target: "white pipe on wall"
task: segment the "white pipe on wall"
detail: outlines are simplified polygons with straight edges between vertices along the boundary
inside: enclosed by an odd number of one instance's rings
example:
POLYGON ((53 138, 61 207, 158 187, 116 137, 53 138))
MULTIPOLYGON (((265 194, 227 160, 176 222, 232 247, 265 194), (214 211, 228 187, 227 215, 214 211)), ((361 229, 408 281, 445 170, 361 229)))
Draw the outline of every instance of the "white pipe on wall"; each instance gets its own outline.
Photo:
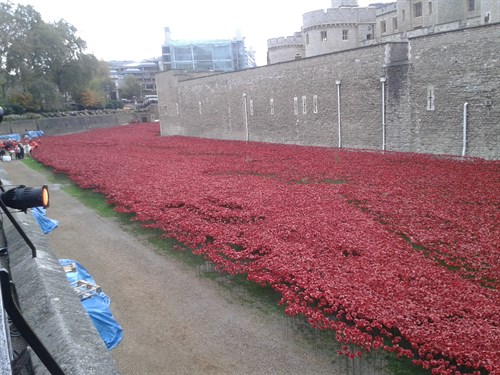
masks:
POLYGON ((466 152, 467 140, 467 114, 468 104, 466 101, 463 106, 463 143, 462 156, 465 156, 466 152))
POLYGON ((386 147, 386 133, 385 112, 385 87, 386 77, 382 77, 380 78, 381 86, 381 95, 382 109, 381 107, 382 115, 382 150, 385 151, 386 147))
POLYGON ((341 132, 341 109, 340 90, 341 80, 336 80, 337 92, 337 102, 338 122, 338 147, 340 148, 342 147, 341 132))
POLYGON ((247 142, 249 141, 249 134, 248 119, 247 100, 247 95, 245 92, 243 95, 244 103, 245 121, 246 143, 247 142))

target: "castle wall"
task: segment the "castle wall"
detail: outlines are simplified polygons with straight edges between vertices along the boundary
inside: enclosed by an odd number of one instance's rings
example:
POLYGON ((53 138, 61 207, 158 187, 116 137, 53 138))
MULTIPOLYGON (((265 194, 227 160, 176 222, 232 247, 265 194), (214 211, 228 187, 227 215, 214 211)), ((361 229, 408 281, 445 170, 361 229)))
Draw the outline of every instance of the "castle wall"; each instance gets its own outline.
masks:
POLYGON ((410 38, 409 42, 389 43, 370 46, 237 72, 195 78, 176 71, 160 73, 157 77, 162 136, 176 135, 335 147, 341 142, 341 147, 380 150, 384 148, 383 139, 385 134, 385 150, 460 155, 463 149, 463 107, 468 102, 466 155, 494 159, 500 159, 500 63, 500 58, 497 43, 500 33, 500 23, 479 27, 410 38))
POLYGON ((336 81, 340 79, 341 109, 341 137, 343 147, 360 148, 380 148, 382 140, 381 119, 381 95, 379 78, 385 55, 385 46, 380 45, 351 51, 272 65, 244 71, 198 79, 183 80, 170 71, 157 75, 159 90, 160 109, 165 101, 170 109, 178 107, 179 111, 160 112, 162 135, 183 135, 212 138, 245 140, 248 124, 248 139, 252 141, 329 146, 338 146, 338 102, 336 81))
POLYGON ((410 39, 411 69, 409 75, 412 84, 410 88, 412 127, 412 150, 419 152, 442 153, 456 155, 460 155, 463 149, 463 106, 467 102, 467 155, 495 159, 500 158, 500 54, 498 46, 500 34, 500 23, 494 25, 467 29, 431 36, 431 35, 410 39), (433 89, 434 109, 428 109, 430 89, 433 89))

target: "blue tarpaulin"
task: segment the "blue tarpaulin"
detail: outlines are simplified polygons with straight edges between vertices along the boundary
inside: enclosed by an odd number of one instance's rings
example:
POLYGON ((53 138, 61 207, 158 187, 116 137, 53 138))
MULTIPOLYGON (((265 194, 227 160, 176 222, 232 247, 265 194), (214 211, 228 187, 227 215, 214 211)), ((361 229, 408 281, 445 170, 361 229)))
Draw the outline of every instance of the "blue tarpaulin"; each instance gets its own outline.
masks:
POLYGON ((10 134, 6 135, 0 135, 0 140, 14 140, 18 142, 22 139, 21 138, 20 134, 10 134))
POLYGON ((44 208, 42 207, 33 207, 31 210, 33 216, 38 223, 42 230, 44 234, 47 234, 54 230, 54 229, 58 227, 59 223, 59 221, 52 219, 51 219, 46 216, 46 212, 44 208))
POLYGON ((44 135, 44 131, 38 130, 36 131, 26 131, 28 132, 24 133, 24 136, 28 136, 30 138, 36 138, 40 137, 44 135))
MULTIPOLYGON (((100 290, 87 298, 81 299, 81 303, 87 312, 104 342, 108 350, 115 348, 120 342, 123 336, 123 332, 122 328, 114 318, 110 310, 110 299, 105 293, 100 290)), ((74 288, 81 280, 95 286, 96 284, 93 278, 85 268, 81 264, 76 261, 68 259, 59 259, 59 263, 64 267, 74 265, 76 270, 70 272, 66 272, 67 277, 74 288)))

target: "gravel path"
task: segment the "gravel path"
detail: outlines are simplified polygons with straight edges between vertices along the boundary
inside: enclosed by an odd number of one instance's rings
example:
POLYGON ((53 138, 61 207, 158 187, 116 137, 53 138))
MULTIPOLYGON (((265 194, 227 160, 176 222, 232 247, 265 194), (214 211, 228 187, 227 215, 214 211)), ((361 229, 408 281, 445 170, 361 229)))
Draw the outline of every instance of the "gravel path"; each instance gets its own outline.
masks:
POLYGON ((47 236, 57 257, 77 260, 88 269, 96 281, 111 298, 111 307, 113 314, 124 330, 124 339, 112 353, 118 367, 122 374, 317 374, 337 374, 331 357, 303 339, 301 335, 288 327, 290 319, 274 313, 269 313, 242 302, 231 291, 221 287, 217 282, 201 277, 196 269, 167 256, 158 254, 147 242, 127 232, 125 227, 116 220, 101 217, 61 190, 60 186, 48 183, 45 176, 32 170, 19 161, 1 163, 0 168, 4 168, 13 183, 31 186, 49 185, 51 205, 47 210, 47 216, 60 221, 60 227, 47 236))

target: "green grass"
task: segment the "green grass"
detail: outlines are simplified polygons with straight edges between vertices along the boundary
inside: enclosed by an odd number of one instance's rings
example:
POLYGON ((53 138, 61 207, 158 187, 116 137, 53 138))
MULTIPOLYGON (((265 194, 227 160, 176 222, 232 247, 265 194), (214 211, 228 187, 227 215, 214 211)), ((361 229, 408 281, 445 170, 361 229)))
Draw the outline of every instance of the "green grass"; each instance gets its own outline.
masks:
MULTIPOLYGON (((61 185, 61 189, 77 199, 103 217, 117 219, 124 228, 139 239, 148 242, 156 251, 197 270, 198 276, 212 280, 230 293, 230 300, 255 309, 264 314, 275 314, 279 317, 283 317, 283 329, 292 331, 292 337, 296 340, 303 340, 316 351, 329 354, 332 358, 332 364, 342 366, 347 363, 345 358, 337 355, 337 351, 340 347, 335 338, 335 332, 312 328, 304 317, 289 317, 284 314, 284 307, 278 305, 281 296, 270 287, 263 287, 253 282, 248 281, 245 275, 230 275, 216 270, 213 264, 207 261, 200 255, 195 254, 173 239, 161 237, 163 233, 158 229, 143 228, 140 223, 133 221, 134 214, 123 214, 115 212, 112 206, 107 204, 103 195, 94 191, 78 188, 66 175, 54 173, 52 169, 32 159, 24 159, 25 165, 46 176, 50 183, 61 185), (179 251, 176 246, 185 249, 179 251)), ((387 375, 428 375, 432 372, 415 366, 407 359, 398 359, 394 354, 379 351, 363 355, 363 360, 376 365, 380 360, 384 363, 383 371, 387 370, 387 375)), ((323 181, 322 182, 336 184, 347 182, 342 180, 323 181)), ((300 181, 300 183, 307 183, 310 181, 300 181)), ((352 375, 361 375, 353 372, 352 375)))

